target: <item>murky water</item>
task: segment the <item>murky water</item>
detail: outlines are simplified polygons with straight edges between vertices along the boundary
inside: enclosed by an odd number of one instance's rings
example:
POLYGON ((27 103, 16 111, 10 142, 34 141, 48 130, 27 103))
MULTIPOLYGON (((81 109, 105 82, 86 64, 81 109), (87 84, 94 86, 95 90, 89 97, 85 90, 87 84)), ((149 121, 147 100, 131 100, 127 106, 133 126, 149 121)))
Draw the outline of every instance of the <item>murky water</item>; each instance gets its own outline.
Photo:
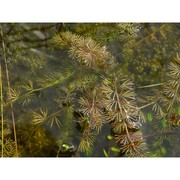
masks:
MULTIPOLYGON (((59 157, 63 156, 84 157, 88 156, 93 157, 104 157, 106 151, 110 157, 115 157, 128 156, 120 151, 116 140, 108 139, 108 135, 116 136, 109 123, 104 123, 97 134, 96 127, 87 132, 96 133, 89 139, 93 141, 90 154, 83 152, 79 147, 81 141, 84 136, 85 129, 88 125, 89 121, 84 124, 82 118, 90 118, 90 113, 85 114, 85 110, 80 116, 82 106, 79 102, 83 95, 84 89, 88 88, 93 89, 93 83, 89 82, 93 79, 93 75, 98 79, 95 84, 101 81, 101 75, 105 76, 105 70, 96 68, 87 67, 81 61, 75 60, 81 56, 77 55, 72 56, 71 52, 75 51, 73 48, 67 49, 68 43, 64 45, 55 43, 54 36, 65 32, 70 32, 84 38, 90 37, 102 47, 104 48, 104 52, 109 51, 117 64, 123 67, 127 70, 128 77, 133 80, 137 99, 137 106, 141 107, 146 104, 138 100, 147 96, 153 96, 152 89, 161 90, 161 86, 142 88, 138 87, 166 82, 165 76, 162 74, 168 71, 168 63, 175 58, 179 52, 179 48, 180 28, 179 24, 135 24, 133 27, 132 24, 95 24, 37 23, 24 23, 18 24, 14 23, 12 24, 1 24, 0 61, 2 69, 2 94, 1 103, 4 125, 4 135, 3 139, 4 143, 4 147, 8 146, 12 154, 4 151, 9 156, 14 156, 15 152, 15 147, 14 143, 17 144, 19 156, 39 157, 59 157), (14 134, 12 114, 16 123, 16 133, 14 134), (17 142, 13 142, 16 134, 17 142), (7 71, 9 74, 9 80, 7 77, 7 71), (12 140, 11 144, 8 140, 12 140)), ((180 107, 179 102, 173 100, 172 107, 172 111, 166 111, 166 121, 162 118, 157 118, 157 112, 153 111, 151 105, 141 110, 146 120, 140 120, 141 128, 138 127, 147 146, 147 154, 144 156, 165 156, 175 157, 180 156, 179 135, 179 129, 180 107), (176 124, 169 123, 168 118, 172 120, 176 124)), ((108 115, 106 107, 102 107, 101 112, 108 115)), ((73 41, 73 35, 69 41, 71 44, 79 42, 73 41)), ((179 98, 179 88, 177 88, 177 98, 179 98)), ((133 129, 130 135, 137 131, 133 129)), ((101 98, 98 103, 98 108, 101 102, 101 98)), ((179 72, 175 74, 179 76, 179 72)), ((88 104, 87 100, 84 104, 88 104)))

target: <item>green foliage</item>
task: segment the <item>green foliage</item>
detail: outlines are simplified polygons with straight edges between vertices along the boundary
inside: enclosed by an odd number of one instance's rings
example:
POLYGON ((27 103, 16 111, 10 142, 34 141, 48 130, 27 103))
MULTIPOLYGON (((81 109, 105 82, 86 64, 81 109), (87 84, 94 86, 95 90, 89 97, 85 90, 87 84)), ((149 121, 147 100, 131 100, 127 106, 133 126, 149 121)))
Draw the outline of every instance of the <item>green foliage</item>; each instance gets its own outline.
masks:
POLYGON ((168 120, 164 119, 162 121, 162 125, 165 129, 167 126, 167 121, 168 120))
POLYGON ((178 106, 178 114, 180 117, 180 106, 178 106))
POLYGON ((109 135, 106 137, 110 140, 114 139, 113 138, 113 136, 109 135))
POLYGON ((80 142, 78 149, 80 152, 84 152, 88 155, 91 155, 92 151, 92 146, 95 140, 95 138, 96 134, 94 133, 84 133, 81 141, 80 142))
POLYGON ((179 71, 180 67, 179 55, 177 53, 177 57, 170 61, 166 68, 165 69, 162 74, 164 81, 164 82, 156 86, 149 86, 149 88, 153 88, 152 92, 151 90, 151 95, 146 95, 142 98, 146 99, 145 101, 143 100, 142 102, 147 102, 148 106, 152 106, 152 109, 155 113, 155 118, 158 120, 151 122, 150 120, 150 116, 147 115, 148 120, 152 123, 154 130, 155 133, 156 131, 156 135, 152 135, 152 139, 150 143, 151 149, 153 149, 155 156, 166 156, 168 152, 169 153, 173 151, 171 148, 173 143, 177 141, 178 135, 178 131, 179 121, 177 108, 179 104, 180 95, 179 92, 180 79, 180 75, 179 71), (158 149, 163 146, 164 149, 158 149), (169 148, 166 148, 166 147, 168 143, 169 148))
POLYGON ((169 117, 174 113, 177 111, 175 109, 179 103, 180 96, 179 92, 180 80, 179 70, 180 66, 180 60, 177 54, 177 58, 176 58, 169 63, 167 71, 165 75, 165 81, 162 86, 160 90, 160 88, 154 89, 152 91, 152 95, 150 96, 143 96, 147 98, 146 102, 148 102, 151 106, 152 104, 152 109, 156 112, 157 118, 164 118, 169 117))
POLYGON ((106 158, 107 156, 108 158, 108 154, 106 150, 104 149, 103 148, 103 152, 106 158))
MULTIPOLYGON (((11 137, 11 133, 12 133, 7 119, 4 119, 3 122, 3 131, 2 133, 2 129, 1 130, 0 138, 2 139, 0 141, 1 151, 0 150, 1 157, 16 157, 15 143, 13 139, 11 137)), ((1 128, 2 128, 2 121, 1 122, 1 128)))
POLYGON ((46 120, 47 116, 47 110, 46 109, 44 110, 40 109, 40 114, 39 114, 35 112, 33 114, 33 123, 36 124, 40 124, 44 122, 46 120))
POLYGON ((150 113, 148 113, 147 116, 147 120, 151 122, 152 122, 153 118, 152 114, 150 113))
POLYGON ((111 151, 116 152, 120 152, 120 150, 119 149, 115 147, 111 147, 111 149, 110 147, 111 151))
MULTIPOLYGON (((18 143, 21 156, 66 156, 68 151, 68 156, 94 156, 98 150, 96 143, 99 145, 97 140, 103 136, 102 141, 112 143, 107 145, 102 143, 101 149, 106 157, 110 157, 113 153, 119 156, 138 157, 148 156, 150 150, 150 156, 167 156, 172 150, 172 143, 179 144, 178 135, 180 110, 179 106, 180 98, 179 90, 180 84, 180 65, 179 50, 178 31, 176 25, 172 24, 119 23, 71 24, 65 23, 61 29, 54 24, 25 24, 3 24, 2 29, 5 35, 1 37, 1 43, 4 48, 0 48, 1 53, 7 58, 7 63, 10 74, 10 93, 5 82, 3 86, 1 105, 5 119, 9 119, 11 112, 11 101, 13 104, 17 128, 18 143), (111 130, 111 135, 102 135, 107 127, 111 130), (147 125, 147 132, 143 131, 147 125)), ((4 150, 3 155, 9 157, 15 156, 15 142, 13 138, 12 131, 9 127, 4 126, 2 132, 4 136, 4 150)), ((3 82, 7 81, 4 75, 6 71, 2 65, 3 82)), ((12 123, 8 121, 10 128, 12 123)))

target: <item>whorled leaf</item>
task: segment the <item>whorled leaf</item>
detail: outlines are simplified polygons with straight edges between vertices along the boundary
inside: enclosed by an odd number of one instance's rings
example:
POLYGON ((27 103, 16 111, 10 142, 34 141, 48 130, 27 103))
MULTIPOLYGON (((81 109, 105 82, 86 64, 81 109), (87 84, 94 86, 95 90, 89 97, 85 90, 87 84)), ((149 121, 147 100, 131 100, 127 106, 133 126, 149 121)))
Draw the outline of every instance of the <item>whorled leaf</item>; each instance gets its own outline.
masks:
MULTIPOLYGON (((15 143, 12 139, 8 138, 6 138, 5 137, 4 142, 3 149, 4 147, 3 152, 3 156, 2 155, 2 151, 0 151, 1 157, 17 157, 16 156, 15 143)), ((1 145, 1 141, 0 143, 1 145)))
POLYGON ((168 73, 170 78, 178 78, 176 77, 180 78, 180 58, 178 54, 177 55, 177 56, 173 61, 169 63, 168 67, 169 71, 169 73, 168 73))
POLYGON ((21 91, 19 89, 11 88, 10 91, 10 93, 8 93, 8 99, 12 101, 13 102, 17 100, 20 96, 21 95, 21 91))
POLYGON ((77 61, 91 68, 106 68, 112 63, 113 59, 112 55, 105 49, 107 48, 102 47, 91 38, 89 37, 84 38, 84 37, 77 35, 73 34, 70 32, 63 32, 60 34, 55 36, 54 38, 56 43, 64 45, 69 45, 69 52, 71 57, 77 59, 77 61))
POLYGON ((21 96, 20 96, 18 100, 21 105, 22 103, 22 106, 25 106, 29 104, 35 100, 35 94, 31 93, 26 93, 28 94, 25 94, 21 96))
POLYGON ((114 133, 120 134, 124 132, 125 132, 125 126, 124 122, 113 122, 111 125, 112 129, 114 133))
POLYGON ((28 82, 23 84, 21 87, 27 91, 32 91, 33 89, 33 83, 30 79, 28 82))
POLYGON ((84 95, 79 99, 79 103, 81 106, 80 111, 85 115, 88 117, 88 123, 91 129, 95 129, 99 132, 104 124, 106 123, 104 116, 103 107, 101 103, 101 98, 100 94, 97 89, 95 89, 91 91, 89 90, 85 91, 84 95))
POLYGON ((94 133, 87 133, 83 134, 83 136, 80 141, 80 143, 78 147, 78 151, 86 153, 88 155, 90 155, 91 154, 93 149, 92 149, 94 141, 95 141, 95 136, 98 134, 94 133))
POLYGON ((138 132, 129 132, 129 138, 127 134, 119 134, 115 135, 115 139, 118 144, 119 142, 120 146, 121 144, 126 145, 130 143, 135 142, 137 142, 143 140, 143 137, 141 132, 137 131, 138 132), (130 140, 129 139, 130 136, 130 140), (131 140, 131 142, 129 141, 131 140))
POLYGON ((124 153, 129 157, 147 157, 147 151, 148 153, 147 148, 147 146, 145 142, 141 141, 136 141, 138 142, 129 143, 131 144, 122 145, 122 147, 120 148, 123 153, 124 153))
POLYGON ((48 121, 48 125, 49 124, 51 128, 55 125, 59 128, 62 126, 60 121, 58 117, 55 115, 50 117, 49 117, 47 121, 48 121))
POLYGON ((48 109, 40 109, 40 113, 34 112, 33 113, 33 123, 37 125, 37 124, 41 124, 45 122, 47 118, 48 113, 47 110, 48 109))

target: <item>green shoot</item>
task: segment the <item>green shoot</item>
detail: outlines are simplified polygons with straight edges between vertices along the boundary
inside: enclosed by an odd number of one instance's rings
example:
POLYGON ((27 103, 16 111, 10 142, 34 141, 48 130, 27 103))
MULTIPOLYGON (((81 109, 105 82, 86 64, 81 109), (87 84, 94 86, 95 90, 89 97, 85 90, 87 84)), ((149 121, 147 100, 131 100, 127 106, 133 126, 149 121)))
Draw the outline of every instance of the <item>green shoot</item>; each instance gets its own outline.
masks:
POLYGON ((152 122, 153 118, 152 114, 150 113, 148 113, 147 116, 148 121, 151 122, 152 122))
POLYGON ((110 147, 111 151, 116 152, 120 152, 120 150, 119 149, 115 147, 111 147, 111 149, 110 147))
POLYGON ((108 158, 108 154, 106 150, 104 149, 103 148, 103 152, 106 158, 107 156, 108 158))

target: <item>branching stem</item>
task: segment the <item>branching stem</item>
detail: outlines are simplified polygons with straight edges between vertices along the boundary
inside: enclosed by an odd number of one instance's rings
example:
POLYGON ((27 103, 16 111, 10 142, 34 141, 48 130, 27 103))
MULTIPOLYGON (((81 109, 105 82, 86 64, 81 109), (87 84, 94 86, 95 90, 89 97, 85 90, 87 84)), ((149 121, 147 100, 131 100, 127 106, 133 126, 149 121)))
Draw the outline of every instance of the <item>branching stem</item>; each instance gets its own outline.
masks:
MULTIPOLYGON (((52 87, 56 85, 58 85, 64 81, 64 79, 61 79, 61 78, 57 80, 53 83, 50 83, 50 84, 39 88, 33 89, 26 93, 20 96, 13 100, 13 103, 20 99, 25 97, 31 94, 36 92, 41 91, 50 87, 52 87)), ((68 76, 64 78, 66 79, 73 76, 74 72, 71 73, 67 75, 68 76)), ((9 100, 11 101, 7 103, 5 107, 7 107, 12 101, 12 99, 9 100)))
POLYGON ((160 30, 163 28, 165 28, 163 27, 167 24, 164 24, 162 25, 150 34, 144 38, 134 44, 137 46, 140 45, 140 44, 148 39, 154 35, 160 30))
MULTIPOLYGON (((130 144, 132 144, 134 151, 138 152, 136 151, 138 150, 136 150, 133 142, 130 136, 127 126, 126 122, 124 120, 123 124, 124 122, 125 130, 127 135, 128 141, 129 139, 130 144)), ((119 97, 117 90, 116 82, 114 82, 115 92, 115 93, 117 97, 118 105, 119 110, 120 108, 121 115, 122 113, 121 105, 119 97)))

